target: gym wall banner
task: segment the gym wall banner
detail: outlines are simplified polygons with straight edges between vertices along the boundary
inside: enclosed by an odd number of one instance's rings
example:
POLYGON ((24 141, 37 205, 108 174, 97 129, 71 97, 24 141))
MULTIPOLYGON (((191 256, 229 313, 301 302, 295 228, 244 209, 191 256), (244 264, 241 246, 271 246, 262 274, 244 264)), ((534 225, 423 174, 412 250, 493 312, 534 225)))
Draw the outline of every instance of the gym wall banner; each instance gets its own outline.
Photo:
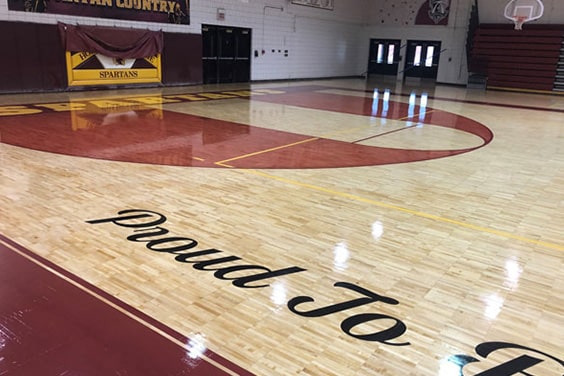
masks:
POLYGON ((450 4, 451 0, 424 0, 417 14, 415 21, 415 25, 438 25, 447 26, 448 24, 450 9, 450 4))
POLYGON ((14 11, 19 11, 91 17, 102 18, 111 18, 116 19, 149 22, 184 24, 190 24, 190 7, 189 0, 8 0, 8 9, 14 11))
POLYGON ((73 52, 67 51, 66 55, 68 82, 69 86, 106 85, 125 84, 148 83, 161 83, 161 58, 160 53, 152 57, 127 59, 108 57, 100 54, 84 52, 73 52))
POLYGON ((161 83, 161 54, 163 47, 163 30, 155 31, 149 30, 65 24, 58 22, 58 28, 66 58, 67 73, 69 86, 98 85, 149 83, 161 83))

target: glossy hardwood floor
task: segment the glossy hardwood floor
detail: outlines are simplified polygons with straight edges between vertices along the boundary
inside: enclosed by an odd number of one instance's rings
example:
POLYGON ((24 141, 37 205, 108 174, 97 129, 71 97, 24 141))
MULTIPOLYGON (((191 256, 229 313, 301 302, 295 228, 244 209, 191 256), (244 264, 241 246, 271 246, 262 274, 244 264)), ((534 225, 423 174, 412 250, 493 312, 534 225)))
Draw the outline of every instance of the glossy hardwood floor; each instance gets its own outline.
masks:
MULTIPOLYGON (((198 357, 218 368, 218 374, 295 375, 428 375, 455 376, 564 375, 564 96, 473 90, 415 82, 405 86, 394 81, 351 79, 152 89, 0 96, 0 243, 6 252, 29 259, 45 270, 80 287, 100 303, 118 309, 186 353, 186 368, 134 370, 103 368, 105 374, 217 374, 208 369, 188 366, 198 357)), ((26 323, 25 301, 3 310, 0 330, 0 374, 25 375, 23 363, 34 360, 39 350, 24 349, 9 327, 18 311, 18 323, 26 323)), ((131 364, 129 345, 109 340, 113 360, 131 364)), ((54 369, 96 375, 97 370, 82 369, 62 355, 54 369)), ((5 273, 3 286, 25 285, 23 266, 20 273, 5 273)), ((1 299, 24 294, 24 289, 0 288, 1 299)), ((149 352, 143 358, 162 359, 164 351, 149 352)), ((98 330, 81 329, 98 342, 98 330)), ((50 325, 46 314, 45 330, 66 330, 50 325)), ((119 330, 121 325, 108 318, 107 325, 119 330)), ((50 289, 67 295, 63 287, 50 289)), ((84 304, 79 298, 66 303, 84 304)), ((7 264, 13 256, 1 256, 7 264)))

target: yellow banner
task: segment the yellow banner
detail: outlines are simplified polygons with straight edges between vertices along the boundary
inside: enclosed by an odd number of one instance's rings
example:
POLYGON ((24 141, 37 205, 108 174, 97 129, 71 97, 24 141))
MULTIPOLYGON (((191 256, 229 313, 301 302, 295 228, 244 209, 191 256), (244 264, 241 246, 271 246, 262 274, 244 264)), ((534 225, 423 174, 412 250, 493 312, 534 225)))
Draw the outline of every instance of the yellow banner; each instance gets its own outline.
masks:
POLYGON ((68 86, 108 85, 125 84, 150 83, 159 83, 162 81, 161 64, 161 59, 160 54, 142 59, 137 59, 150 63, 153 67, 133 68, 121 68, 99 69, 82 68, 79 66, 83 65, 87 66, 87 60, 94 58, 96 54, 81 52, 72 52, 66 51, 68 86))
POLYGON ((87 52, 83 52, 79 53, 76 53, 71 55, 71 65, 73 69, 77 67, 81 64, 86 61, 90 58, 95 55, 95 54, 87 52))

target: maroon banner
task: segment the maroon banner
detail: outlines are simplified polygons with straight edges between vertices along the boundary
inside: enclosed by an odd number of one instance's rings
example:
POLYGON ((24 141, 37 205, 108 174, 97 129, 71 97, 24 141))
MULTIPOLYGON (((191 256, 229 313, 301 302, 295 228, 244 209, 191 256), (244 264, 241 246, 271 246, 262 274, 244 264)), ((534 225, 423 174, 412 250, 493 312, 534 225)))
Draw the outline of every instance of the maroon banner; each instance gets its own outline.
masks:
POLYGON ((89 17, 104 18, 150 22, 184 24, 190 24, 189 12, 190 8, 189 0, 8 0, 8 10, 19 11, 60 14, 89 17))
POLYGON ((163 44, 163 35, 162 31, 155 31, 96 26, 70 25, 59 23, 58 26, 65 51, 99 53, 105 56, 124 59, 133 58, 142 58, 154 56, 162 52, 163 44))

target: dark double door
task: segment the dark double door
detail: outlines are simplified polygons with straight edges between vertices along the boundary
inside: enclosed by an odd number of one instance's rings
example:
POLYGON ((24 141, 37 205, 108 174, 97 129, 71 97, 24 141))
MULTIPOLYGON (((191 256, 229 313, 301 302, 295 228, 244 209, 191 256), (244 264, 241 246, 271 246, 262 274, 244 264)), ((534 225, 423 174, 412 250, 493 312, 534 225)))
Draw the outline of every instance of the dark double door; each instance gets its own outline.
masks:
POLYGON ((407 42, 405 67, 404 72, 405 77, 415 77, 436 79, 438 71, 439 61, 441 50, 441 41, 415 41, 411 40, 407 42))
POLYGON ((400 51, 405 47, 405 62, 402 73, 406 77, 410 77, 429 78, 436 79, 438 71, 439 61, 441 50, 441 41, 422 41, 408 40, 406 46, 401 46, 401 40, 383 39, 370 39, 368 74, 373 74, 397 76, 401 58, 400 51))
POLYGON ((371 39, 370 44, 368 74, 389 75, 396 76, 398 72, 398 68, 400 59, 400 40, 378 39, 371 39))
POLYGON ((203 51, 203 80, 205 84, 218 83, 250 82, 251 33, 251 29, 208 25, 202 25, 203 51))

